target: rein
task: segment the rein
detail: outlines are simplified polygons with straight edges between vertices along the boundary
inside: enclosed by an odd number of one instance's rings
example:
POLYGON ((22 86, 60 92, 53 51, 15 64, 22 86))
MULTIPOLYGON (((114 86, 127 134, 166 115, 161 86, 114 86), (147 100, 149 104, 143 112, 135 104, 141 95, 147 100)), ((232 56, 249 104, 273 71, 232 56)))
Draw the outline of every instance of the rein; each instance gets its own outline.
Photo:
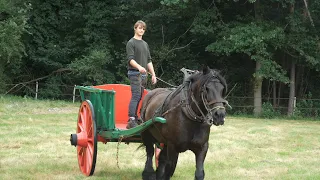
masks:
MULTIPOLYGON (((176 88, 179 86, 173 85, 165 81, 158 77, 156 77, 156 79, 161 81, 166 84, 172 87, 176 88)), ((153 75, 149 72, 148 73, 149 75, 153 75)))
MULTIPOLYGON (((203 123, 205 122, 212 126, 213 122, 213 111, 221 109, 225 109, 225 107, 223 106, 215 106, 211 108, 210 109, 210 105, 212 105, 216 103, 224 103, 229 106, 230 106, 226 100, 222 102, 211 101, 209 103, 205 97, 206 92, 205 88, 210 78, 208 78, 203 85, 201 89, 201 101, 205 107, 206 113, 201 109, 199 103, 196 99, 192 90, 191 86, 192 84, 190 80, 186 80, 183 84, 179 86, 174 90, 169 93, 164 101, 160 107, 155 111, 154 116, 159 115, 163 117, 174 110, 180 106, 181 106, 182 111, 188 118, 189 119, 196 122, 203 123), (180 101, 173 107, 169 109, 164 112, 166 106, 169 100, 179 94, 180 92, 180 101), (191 105, 193 102, 201 115, 199 115, 192 109, 191 105)), ((149 101, 158 95, 166 91, 168 91, 167 90, 156 93, 149 101)), ((213 77, 217 77, 214 74, 213 77)))

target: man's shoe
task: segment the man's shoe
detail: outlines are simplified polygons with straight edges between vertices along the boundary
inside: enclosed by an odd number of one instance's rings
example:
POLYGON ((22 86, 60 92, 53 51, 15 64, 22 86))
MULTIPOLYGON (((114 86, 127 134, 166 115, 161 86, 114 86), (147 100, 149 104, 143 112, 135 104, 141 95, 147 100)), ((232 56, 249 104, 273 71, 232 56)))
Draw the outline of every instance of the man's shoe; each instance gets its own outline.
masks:
POLYGON ((135 118, 129 118, 128 123, 126 127, 128 129, 133 128, 137 126, 138 126, 138 124, 135 118))
POLYGON ((140 118, 136 118, 136 121, 138 125, 142 124, 143 122, 144 121, 140 118))

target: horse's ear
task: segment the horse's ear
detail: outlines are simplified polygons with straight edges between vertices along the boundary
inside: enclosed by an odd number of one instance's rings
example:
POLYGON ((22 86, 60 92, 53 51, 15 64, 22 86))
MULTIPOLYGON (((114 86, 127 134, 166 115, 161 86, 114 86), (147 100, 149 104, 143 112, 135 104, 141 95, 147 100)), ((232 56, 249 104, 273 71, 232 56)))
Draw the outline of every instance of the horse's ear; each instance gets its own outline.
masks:
POLYGON ((206 65, 204 65, 203 67, 203 71, 202 69, 204 75, 210 72, 210 68, 206 65))

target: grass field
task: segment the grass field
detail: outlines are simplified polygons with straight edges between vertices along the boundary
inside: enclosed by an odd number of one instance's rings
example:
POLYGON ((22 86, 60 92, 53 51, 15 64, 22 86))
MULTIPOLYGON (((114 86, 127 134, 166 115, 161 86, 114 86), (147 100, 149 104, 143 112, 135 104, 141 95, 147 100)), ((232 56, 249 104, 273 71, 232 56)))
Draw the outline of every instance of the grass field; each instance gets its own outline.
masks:
MULTIPOLYGON (((0 179, 91 179, 129 180, 141 179, 141 173, 143 169, 145 160, 145 154, 143 149, 136 150, 139 144, 133 143, 128 145, 121 143, 118 150, 118 143, 98 144, 98 154, 95 173, 89 178, 82 175, 78 167, 75 147, 71 146, 69 140, 70 134, 75 133, 78 108, 80 104, 61 101, 33 100, 9 96, 5 97, 0 97, 0 179), (117 162, 117 149, 119 158, 117 162), (118 161, 120 168, 116 165, 118 161)), ((226 125, 219 127, 212 127, 210 138, 210 145, 205 164, 206 179, 316 179, 320 179, 320 121, 288 120, 279 120, 227 117, 226 125)), ((176 171, 172 179, 176 180, 185 179, 193 179, 195 169, 194 156, 190 151, 180 154, 176 171)))

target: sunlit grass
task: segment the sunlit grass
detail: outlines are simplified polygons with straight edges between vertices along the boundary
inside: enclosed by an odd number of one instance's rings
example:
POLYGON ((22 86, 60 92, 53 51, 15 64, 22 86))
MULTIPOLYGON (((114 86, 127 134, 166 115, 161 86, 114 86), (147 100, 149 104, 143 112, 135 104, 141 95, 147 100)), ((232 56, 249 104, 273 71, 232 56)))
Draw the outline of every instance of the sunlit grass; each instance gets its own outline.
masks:
MULTIPOLYGON (((228 117, 224 126, 212 127, 209 144, 209 148, 205 163, 206 179, 320 179, 320 121, 290 120, 269 120, 250 118, 242 118, 228 117)), ((78 109, 80 104, 61 101, 37 100, 9 96, 11 97, 0 97, 0 179, 88 179, 79 171, 76 153, 76 148, 70 145, 69 138, 71 133, 75 133, 78 109)), ((144 149, 137 150, 139 143, 121 144, 116 143, 98 144, 98 154, 95 173, 90 179, 106 179, 114 180, 141 179, 141 173, 144 167, 145 159, 144 149)), ((195 159, 192 152, 188 151, 180 155, 176 171, 172 179, 176 180, 185 179, 193 179, 195 168, 195 159)))

